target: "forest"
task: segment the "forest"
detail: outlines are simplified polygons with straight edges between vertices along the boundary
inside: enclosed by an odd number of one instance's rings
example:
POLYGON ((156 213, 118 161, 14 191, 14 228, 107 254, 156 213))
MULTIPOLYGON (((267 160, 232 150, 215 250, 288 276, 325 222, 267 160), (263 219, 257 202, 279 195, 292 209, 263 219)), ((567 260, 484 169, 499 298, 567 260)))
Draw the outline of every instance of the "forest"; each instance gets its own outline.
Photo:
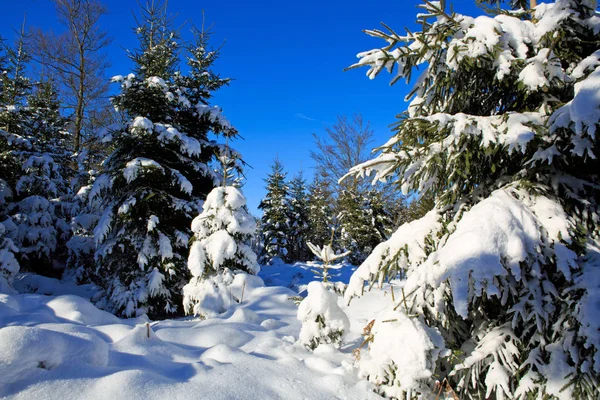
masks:
POLYGON ((250 207, 245 192, 257 190, 245 175, 252 167, 238 147, 246 135, 214 100, 217 93, 237 81, 220 75, 217 62, 228 46, 217 42, 205 18, 181 24, 176 1, 140 1, 131 18, 136 47, 123 49, 129 61, 122 74, 109 77, 111 35, 101 24, 109 9, 101 0, 49 0, 55 9, 59 33, 23 23, 10 37, 0 37, 0 397, 14 399, 48 398, 57 399, 190 399, 600 399, 600 138, 600 14, 596 0, 476 0, 477 16, 457 13, 450 2, 424 0, 413 12, 419 31, 394 25, 394 19, 363 31, 381 47, 357 50, 358 60, 345 69, 362 69, 369 79, 390 79, 390 92, 403 83, 409 91, 383 143, 375 143, 375 130, 363 114, 341 115, 312 136, 311 171, 286 171, 287 160, 273 154, 257 210, 250 207))

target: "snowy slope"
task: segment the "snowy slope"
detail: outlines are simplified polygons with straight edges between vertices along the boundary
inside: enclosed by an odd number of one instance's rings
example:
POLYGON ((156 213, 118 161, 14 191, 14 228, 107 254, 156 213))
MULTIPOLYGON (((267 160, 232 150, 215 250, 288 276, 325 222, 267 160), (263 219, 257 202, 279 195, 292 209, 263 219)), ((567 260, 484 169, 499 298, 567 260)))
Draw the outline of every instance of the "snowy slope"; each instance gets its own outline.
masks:
MULTIPOLYGON (((284 287, 265 287, 260 277, 246 276, 232 287, 232 299, 243 297, 242 302, 226 314, 208 320, 186 319, 150 322, 150 333, 143 319, 120 319, 96 308, 86 299, 74 295, 0 294, 0 372, 0 397, 12 399, 175 399, 364 399, 377 398, 369 384, 358 379, 352 364, 352 350, 361 342, 360 333, 377 307, 377 303, 365 297, 354 305, 350 318, 352 326, 346 342, 339 351, 329 346, 321 346, 313 353, 296 343, 301 327, 297 317, 297 307, 291 297, 298 294, 284 287)), ((301 273, 309 268, 306 264, 287 267, 301 273)), ((55 283, 53 287, 63 293, 67 292, 68 285, 55 283)), ((52 283, 44 280, 45 292, 52 292, 52 283)), ((28 286, 35 290, 37 281, 30 276, 28 286)), ((83 295, 92 292, 87 288, 73 288, 83 295)), ((382 301, 389 301, 380 294, 382 301)))

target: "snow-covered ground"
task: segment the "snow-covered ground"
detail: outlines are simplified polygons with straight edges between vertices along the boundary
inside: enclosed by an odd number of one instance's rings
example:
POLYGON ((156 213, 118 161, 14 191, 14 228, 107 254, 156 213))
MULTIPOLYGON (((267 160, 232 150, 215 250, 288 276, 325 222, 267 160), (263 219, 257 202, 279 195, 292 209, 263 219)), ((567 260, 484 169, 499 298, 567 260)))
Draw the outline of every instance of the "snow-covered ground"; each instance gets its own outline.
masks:
MULTIPOLYGON (((236 303, 226 314, 206 320, 189 318, 146 323, 145 319, 120 319, 93 306, 88 300, 94 293, 94 286, 74 286, 46 278, 24 275, 15 284, 22 294, 0 294, 0 398, 21 399, 191 399, 362 399, 379 398, 368 383, 357 378, 352 351, 361 344, 363 327, 391 300, 389 294, 378 290, 354 301, 350 309, 339 303, 349 316, 351 328, 340 350, 324 344, 312 352, 297 343, 301 325, 297 318, 297 306, 293 299, 313 278, 314 263, 280 264, 264 268, 259 277, 248 276, 237 280, 232 289, 232 301, 236 303)), ((332 281, 347 281, 354 267, 345 266, 331 271, 332 281)))
MULTIPOLYGON (((272 265, 262 266, 259 275, 264 281, 267 286, 282 286, 287 287, 304 296, 306 295, 306 288, 311 281, 320 280, 320 262, 315 262, 297 263, 289 265, 275 259, 272 265)), ((332 282, 340 282, 346 284, 348 283, 352 274, 357 268, 350 264, 342 263, 329 267, 329 277, 332 282)))

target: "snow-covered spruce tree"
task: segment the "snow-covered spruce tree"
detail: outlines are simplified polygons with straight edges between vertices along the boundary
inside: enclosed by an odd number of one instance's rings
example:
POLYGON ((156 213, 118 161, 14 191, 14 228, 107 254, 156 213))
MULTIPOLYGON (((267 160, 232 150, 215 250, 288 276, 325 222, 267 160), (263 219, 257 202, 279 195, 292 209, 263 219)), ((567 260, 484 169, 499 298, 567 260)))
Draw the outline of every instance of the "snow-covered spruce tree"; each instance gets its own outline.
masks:
MULTIPOLYGON (((89 181, 88 184, 81 187, 72 197, 72 212, 71 227, 72 235, 70 239, 67 243, 68 255, 66 262, 66 270, 62 277, 67 277, 79 282, 88 282, 95 279, 95 262, 94 257, 96 248, 94 238, 94 230, 98 223, 103 213, 102 197, 107 194, 107 190, 102 185, 98 185, 94 190, 94 184, 96 177, 96 171, 91 170, 87 173, 89 181), (100 193, 95 191, 100 189, 100 193)), ((78 176, 79 184, 83 183, 82 180, 85 174, 81 173, 78 176)))
POLYGON ((286 182, 286 174, 280 161, 276 158, 271 168, 271 172, 266 179, 267 187, 266 186, 267 193, 259 205, 263 212, 261 219, 261 235, 264 246, 264 253, 260 259, 263 264, 271 263, 276 257, 288 262, 289 248, 289 241, 288 198, 289 188, 286 182))
POLYGON ((20 270, 20 266, 16 256, 19 250, 11 239, 6 236, 6 230, 4 224, 0 222, 0 293, 10 293, 13 291, 12 284, 13 279, 20 270))
POLYGON ((389 397, 415 397, 433 392, 435 379, 447 379, 460 398, 595 399, 600 389, 600 317, 598 308, 600 281, 600 240, 598 204, 600 101, 600 20, 595 1, 560 0, 528 10, 498 10, 498 15, 476 17, 446 13, 439 2, 426 3, 419 17, 423 31, 400 35, 394 32, 368 31, 371 35, 388 41, 386 47, 359 54, 357 66, 369 66, 368 76, 372 78, 385 69, 398 72, 394 79, 409 78, 417 65, 422 71, 411 94, 412 101, 379 156, 352 169, 351 174, 373 174, 376 180, 393 177, 406 193, 413 191, 435 198, 436 207, 422 218, 400 227, 387 242, 380 244, 352 276, 346 295, 347 300, 363 292, 365 281, 375 282, 403 275, 403 296, 374 322, 369 352, 359 361, 360 372, 389 397))
POLYGON ((203 32, 194 31, 196 41, 186 48, 181 47, 182 40, 174 29, 165 4, 153 2, 141 12, 140 26, 135 29, 141 47, 129 55, 135 65, 135 73, 112 78, 121 85, 121 92, 113 98, 114 106, 126 116, 127 122, 118 129, 110 129, 104 139, 114 149, 104 162, 104 174, 96 179, 89 197, 91 202, 100 193, 105 210, 94 232, 97 266, 94 272, 96 282, 106 289, 105 307, 116 314, 131 316, 146 313, 153 318, 182 313, 182 288, 190 280, 186 263, 191 221, 199 213, 202 201, 218 180, 208 163, 218 153, 217 144, 209 139, 210 133, 234 136, 237 132, 221 114, 219 109, 207 105, 212 93, 230 81, 219 77, 210 70, 219 53, 207 49, 208 36, 203 32), (182 73, 179 54, 186 50, 187 74, 182 73))
POLYGON ((38 82, 34 84, 24 75, 29 58, 24 45, 25 38, 23 29, 15 45, 7 48, 7 68, 2 77, 4 91, 1 96, 0 125, 4 130, 3 139, 7 151, 18 167, 12 168, 5 182, 11 181, 12 202, 8 203, 5 213, 10 218, 4 221, 6 235, 11 238, 19 252, 18 257, 22 268, 44 274, 59 274, 64 266, 64 245, 69 236, 68 217, 68 208, 61 198, 69 193, 68 176, 69 149, 66 128, 67 120, 60 115, 60 106, 52 82, 38 82))
POLYGON ((61 116, 58 95, 52 81, 37 82, 32 94, 28 97, 27 106, 29 117, 25 126, 29 134, 30 148, 17 153, 19 159, 24 160, 22 167, 22 174, 16 184, 16 195, 21 199, 16 205, 13 218, 16 223, 22 222, 18 229, 19 233, 17 244, 21 249, 21 256, 29 259, 29 265, 21 263, 25 268, 43 273, 60 274, 64 270, 67 253, 66 243, 71 238, 70 220, 72 211, 71 190, 69 181, 72 176, 71 163, 71 136, 67 130, 68 120, 61 116), (43 265, 38 265, 40 261, 41 249, 44 253, 46 268, 42 271, 43 265), (38 238, 33 240, 33 233, 39 230, 38 238), (36 214, 43 209, 48 210, 43 214, 36 214), (54 269, 49 269, 49 262, 54 269), (48 206, 44 205, 48 200, 48 206), (31 251, 34 255, 30 256, 31 251))
POLYGON ((289 208, 288 212, 289 226, 289 257, 290 261, 305 261, 309 258, 310 251, 307 246, 309 230, 308 213, 309 215, 308 202, 308 197, 306 191, 306 182, 301 171, 289 182, 289 208))
POLYGON ((308 222, 309 226, 307 240, 317 246, 323 246, 331 241, 332 229, 334 228, 333 219, 333 206, 334 202, 331 191, 329 189, 326 182, 317 175, 315 175, 314 179, 308 189, 308 222))
POLYGON ((184 298, 183 302, 185 314, 198 316, 205 318, 214 316, 225 311, 231 296, 227 286, 232 283, 233 274, 240 272, 255 274, 260 270, 256 256, 249 244, 256 231, 256 224, 254 218, 247 210, 245 198, 240 190, 232 186, 222 186, 213 189, 207 198, 203 206, 203 211, 192 221, 193 241, 190 250, 188 261, 188 267, 192 277, 190 281, 183 289, 184 298))

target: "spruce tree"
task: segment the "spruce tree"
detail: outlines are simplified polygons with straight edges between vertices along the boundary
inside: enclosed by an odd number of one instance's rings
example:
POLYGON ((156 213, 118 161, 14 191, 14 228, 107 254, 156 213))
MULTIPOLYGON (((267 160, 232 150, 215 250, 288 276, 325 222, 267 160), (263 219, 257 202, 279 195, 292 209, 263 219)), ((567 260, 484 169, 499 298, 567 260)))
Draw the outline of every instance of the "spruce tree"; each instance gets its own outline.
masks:
POLYGON ((12 282, 15 276, 20 270, 20 266, 16 256, 19 250, 11 239, 6 236, 6 229, 3 223, 0 221, 0 293, 10 293, 15 289, 12 289, 12 282))
POLYGON ((327 183, 317 174, 308 189, 308 222, 309 228, 308 230, 307 241, 322 248, 325 244, 329 244, 332 238, 332 230, 334 229, 333 218, 333 211, 334 201, 330 190, 327 183))
POLYGON ((423 30, 404 35, 376 30, 367 32, 388 42, 385 47, 361 53, 355 67, 368 66, 369 78, 385 70, 396 73, 394 80, 409 79, 417 66, 422 71, 409 97, 413 99, 399 120, 392 138, 382 147, 382 154, 352 169, 351 174, 374 176, 375 180, 392 179, 407 194, 414 190, 432 198, 436 206, 421 218, 399 228, 388 241, 380 244, 352 276, 345 298, 362 294, 365 281, 377 282, 403 276, 402 296, 374 321, 369 330, 369 352, 360 358, 359 372, 377 385, 379 391, 390 397, 436 396, 450 387, 459 398, 529 398, 592 399, 600 392, 600 317, 597 305, 600 282, 600 250, 598 171, 600 108, 597 85, 600 78, 600 38, 595 0, 560 0, 528 10, 497 10, 495 15, 474 18, 443 10, 443 2, 426 2, 418 18, 423 30), (406 349, 420 362, 406 363, 406 349), (433 376, 444 384, 436 387, 433 376))
POLYGON ((264 264, 271 263, 276 257, 287 262, 289 259, 289 252, 290 244, 288 241, 290 231, 288 213, 288 196, 289 190, 286 180, 286 174, 282 163, 276 158, 271 168, 271 172, 266 179, 267 187, 266 186, 267 193, 261 202, 258 208, 263 211, 260 227, 262 240, 264 244, 264 253, 261 260, 264 264))
POLYGON ((375 247, 388 237, 393 224, 390 214, 385 206, 380 193, 369 191, 361 195, 355 187, 349 186, 340 192, 336 205, 337 214, 336 219, 339 231, 339 242, 345 251, 350 251, 349 261, 355 265, 361 264, 375 247))
POLYGON ((191 246, 187 265, 191 274, 191 280, 183 289, 184 298, 183 302, 185 313, 205 318, 213 316, 225 311, 228 300, 231 296, 227 286, 232 283, 233 274, 241 272, 256 274, 260 270, 256 255, 250 246, 250 242, 256 231, 256 224, 254 218, 248 211, 245 198, 240 190, 232 186, 221 186, 214 189, 208 196, 203 206, 203 211, 192 221, 193 241, 191 246))
POLYGON ((363 197, 363 211, 369 223, 370 232, 369 235, 369 241, 373 247, 385 240, 391 235, 394 224, 392 217, 392 213, 388 208, 383 198, 381 193, 375 190, 369 190, 363 197))
POLYGON ((105 173, 95 180, 89 200, 94 201, 96 195, 101 195, 105 210, 94 232, 97 248, 95 254, 97 265, 94 279, 106 289, 105 307, 117 314, 131 316, 146 312, 153 318, 182 313, 182 288, 190 280, 186 264, 188 242, 191 236, 190 225, 193 217, 199 214, 202 201, 219 180, 208 164, 218 152, 216 143, 209 138, 209 134, 234 136, 237 132, 222 115, 219 109, 208 105, 213 92, 230 81, 220 78, 211 69, 219 53, 208 49, 208 34, 194 30, 195 42, 184 47, 178 32, 174 29, 165 4, 152 3, 141 11, 141 21, 135 31, 139 40, 139 49, 128 54, 136 67, 133 74, 113 78, 121 87, 121 92, 112 99, 114 106, 125 115, 127 121, 122 127, 110 129, 105 139, 114 149, 104 162, 105 173), (186 67, 180 64, 180 53, 185 53, 186 67))
POLYGON ((340 192, 336 200, 336 213, 337 233, 339 236, 338 244, 342 247, 343 251, 349 251, 350 255, 348 259, 353 265, 359 265, 367 257, 368 253, 373 248, 365 249, 364 247, 368 240, 369 226, 369 221, 362 207, 363 203, 362 198, 356 188, 348 187, 340 192))
POLYGON ((23 27, 14 46, 6 46, 7 66, 1 78, 4 91, 0 97, 0 127, 4 130, 2 135, 4 187, 11 197, 11 201, 5 201, 4 220, 5 235, 10 238, 19 251, 17 256, 23 269, 49 275, 59 275, 64 267, 64 246, 70 233, 68 222, 69 207, 64 201, 70 190, 68 183, 69 172, 68 167, 70 155, 68 145, 67 120, 60 115, 60 107, 53 84, 49 81, 33 83, 25 74, 30 57, 25 46, 25 35, 23 27))
POLYGON ((289 184, 289 212, 288 212, 290 240, 289 241, 289 259, 292 261, 306 261, 310 255, 310 251, 307 246, 309 230, 308 213, 309 213, 308 204, 308 199, 306 191, 306 182, 301 171, 300 171, 292 180, 289 184))
POLYGON ((27 140, 26 146, 15 146, 14 155, 22 164, 15 186, 15 202, 11 211, 14 226, 11 233, 15 243, 20 250, 19 254, 21 265, 25 269, 43 274, 59 276, 64 271, 66 255, 66 244, 72 234, 68 223, 72 212, 70 201, 71 189, 69 183, 71 172, 69 165, 71 160, 70 137, 67 131, 68 120, 60 115, 60 106, 57 93, 51 81, 37 82, 32 92, 28 96, 24 114, 20 124, 23 130, 21 136, 27 140))

